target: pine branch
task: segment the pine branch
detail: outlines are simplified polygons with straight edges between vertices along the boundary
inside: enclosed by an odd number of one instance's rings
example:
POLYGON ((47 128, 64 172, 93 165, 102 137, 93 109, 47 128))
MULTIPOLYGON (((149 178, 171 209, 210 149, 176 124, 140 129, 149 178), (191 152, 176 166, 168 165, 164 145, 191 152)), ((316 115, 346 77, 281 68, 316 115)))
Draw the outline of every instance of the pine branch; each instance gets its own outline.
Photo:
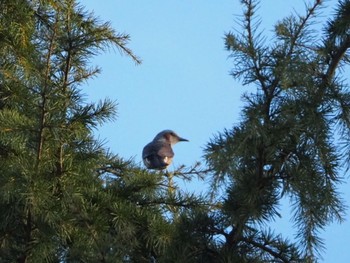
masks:
POLYGON ((41 111, 39 123, 38 147, 37 152, 37 160, 36 169, 38 168, 40 160, 41 160, 45 137, 44 139, 44 132, 46 124, 46 117, 48 113, 46 108, 47 106, 47 98, 49 90, 51 65, 52 54, 53 54, 55 48, 55 44, 57 31, 57 23, 54 24, 54 29, 49 39, 49 43, 48 44, 46 57, 45 72, 43 78, 43 85, 41 93, 40 91, 41 99, 41 105, 39 106, 41 111))
POLYGON ((241 240, 258 248, 266 252, 271 255, 274 259, 274 260, 278 259, 282 262, 287 263, 291 263, 290 259, 289 259, 279 252, 274 251, 273 249, 268 247, 268 246, 257 242, 251 239, 246 238, 242 238, 241 240))
POLYGON ((330 86, 331 83, 334 77, 335 73, 338 68, 341 61, 350 47, 350 35, 347 35, 343 41, 338 45, 340 46, 335 46, 332 52, 330 62, 329 62, 327 71, 323 78, 323 83, 320 85, 324 87, 330 86))
POLYGON ((187 167, 183 165, 178 167, 175 171, 172 172, 173 176, 180 178, 183 180, 191 181, 192 180, 192 176, 195 175, 200 179, 203 180, 205 175, 212 171, 211 169, 205 168, 200 168, 201 164, 200 162, 196 162, 193 166, 187 167))
POLYGON ((290 48, 289 49, 289 53, 288 51, 287 56, 289 59, 292 54, 293 54, 294 48, 297 44, 298 40, 301 38, 301 34, 308 24, 308 21, 314 16, 317 9, 322 3, 322 1, 320 0, 315 0, 314 4, 310 7, 307 10, 307 12, 304 18, 299 18, 302 20, 301 21, 298 26, 298 27, 291 40, 290 48))

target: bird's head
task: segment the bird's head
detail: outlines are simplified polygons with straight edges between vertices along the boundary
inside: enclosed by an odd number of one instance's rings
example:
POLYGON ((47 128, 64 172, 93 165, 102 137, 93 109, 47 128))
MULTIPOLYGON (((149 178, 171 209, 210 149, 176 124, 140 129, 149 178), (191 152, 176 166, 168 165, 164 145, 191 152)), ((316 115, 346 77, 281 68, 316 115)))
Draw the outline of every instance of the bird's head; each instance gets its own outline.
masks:
POLYGON ((188 140, 181 137, 177 135, 174 131, 170 130, 164 130, 156 135, 153 141, 161 141, 166 142, 172 145, 178 143, 176 142, 184 141, 188 141, 188 140))

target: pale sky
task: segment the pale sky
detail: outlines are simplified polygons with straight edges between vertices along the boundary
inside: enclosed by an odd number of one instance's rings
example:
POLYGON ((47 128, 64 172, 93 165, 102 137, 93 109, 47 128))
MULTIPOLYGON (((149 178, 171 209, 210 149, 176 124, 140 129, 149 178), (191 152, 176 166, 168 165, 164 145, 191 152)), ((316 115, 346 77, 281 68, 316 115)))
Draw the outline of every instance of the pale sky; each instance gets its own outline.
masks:
MULTIPOLYGON (((126 33, 131 36, 130 48, 142 59, 143 63, 137 66, 127 57, 116 52, 99 55, 93 63, 102 67, 102 74, 82 88, 90 100, 96 101, 107 97, 118 102, 118 117, 116 121, 106 124, 98 130, 97 134, 111 151, 127 159, 133 158, 136 163, 141 162, 141 153, 143 146, 151 140, 161 130, 172 129, 191 142, 174 145, 175 156, 173 168, 181 164, 190 165, 202 160, 203 150, 206 144, 214 135, 239 123, 242 106, 241 96, 245 92, 255 92, 255 86, 244 86, 228 74, 234 62, 224 47, 224 34, 229 31, 240 30, 235 21, 243 12, 238 0, 222 0, 218 1, 208 0, 106 0, 102 1, 85 0, 80 3, 105 21, 109 21, 118 32, 126 33)), ((350 255, 348 240, 350 233, 350 221, 340 224, 335 223, 327 227, 321 235, 325 240, 326 249, 322 262, 348 262, 350 255)), ((261 30, 271 39, 274 23, 295 11, 304 14, 305 5, 303 0, 286 1, 276 0, 262 0, 258 12, 262 20, 261 30)), ((281 232, 283 236, 293 239, 293 231, 287 202, 281 207, 284 218, 271 226, 277 233, 281 232)), ((183 185, 189 191, 206 189, 206 183, 183 185)), ((340 189, 349 206, 350 195, 348 185, 344 184, 340 189)), ((324 9, 324 16, 329 15, 329 10, 336 5, 337 0, 327 0, 326 5, 331 8, 324 9)))

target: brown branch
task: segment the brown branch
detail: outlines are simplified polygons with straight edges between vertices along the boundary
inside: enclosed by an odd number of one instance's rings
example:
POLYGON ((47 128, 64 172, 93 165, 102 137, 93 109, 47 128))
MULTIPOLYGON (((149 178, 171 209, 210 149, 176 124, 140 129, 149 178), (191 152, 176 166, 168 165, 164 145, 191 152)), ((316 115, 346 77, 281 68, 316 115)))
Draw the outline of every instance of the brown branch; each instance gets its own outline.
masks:
POLYGON ((346 52, 350 47, 350 37, 348 34, 345 39, 341 44, 336 51, 334 55, 332 55, 332 58, 329 64, 329 66, 325 75, 323 79, 323 86, 325 86, 329 85, 332 79, 334 78, 335 72, 342 58, 345 56, 346 52))
POLYGON ((247 28, 248 38, 249 48, 252 52, 251 57, 253 64, 253 69, 255 72, 257 79, 259 82, 266 96, 267 94, 268 96, 267 87, 267 86, 265 82, 266 78, 261 73, 261 68, 258 62, 257 56, 256 53, 256 48, 254 44, 254 36, 252 26, 252 19, 254 12, 253 10, 255 7, 253 3, 253 0, 249 0, 247 4, 247 9, 248 9, 246 13, 247 23, 246 30, 247 28))
MULTIPOLYGON (((301 22, 294 35, 291 39, 290 46, 288 52, 283 56, 287 59, 285 64, 289 63, 292 53, 293 55, 294 49, 297 45, 297 41, 299 38, 303 30, 307 24, 307 22, 312 16, 314 14, 317 7, 322 4, 320 0, 316 0, 315 2, 308 10, 305 17, 301 20, 301 22)), ((281 80, 277 77, 272 81, 271 88, 271 95, 273 94, 276 88, 279 84, 281 80)), ((285 70, 285 67, 282 69, 285 70)))
POLYGON ((226 240, 226 244, 225 245, 230 249, 234 248, 242 238, 244 229, 246 226, 246 222, 248 221, 247 217, 243 218, 242 217, 241 221, 236 224, 229 233, 225 235, 226 240))
POLYGON ((179 201, 171 202, 163 200, 150 200, 146 201, 137 201, 137 204, 141 206, 148 205, 161 205, 177 207, 187 208, 191 208, 198 207, 198 203, 194 202, 193 203, 189 202, 183 202, 179 201))
POLYGON ((274 257, 279 259, 283 262, 285 263, 289 263, 291 261, 288 259, 280 253, 275 252, 274 250, 270 248, 265 245, 259 243, 250 239, 244 238, 241 239, 241 240, 254 246, 268 253, 274 257))
POLYGON ((295 46, 303 29, 306 25, 307 22, 315 12, 316 8, 320 5, 321 5, 321 1, 320 0, 316 0, 313 6, 309 8, 308 7, 308 11, 305 17, 302 21, 302 22, 298 28, 295 35, 294 34, 294 39, 292 39, 292 40, 289 52, 288 52, 287 56, 290 57, 293 52, 295 46))
POLYGON ((38 168, 39 163, 41 159, 43 146, 44 142, 44 131, 46 123, 46 118, 47 114, 46 109, 47 97, 46 99, 47 94, 46 93, 48 89, 50 75, 50 71, 51 67, 50 64, 51 60, 51 56, 53 52, 54 48, 54 40, 56 36, 57 28, 57 22, 53 30, 48 49, 48 52, 46 60, 46 67, 43 91, 41 93, 42 100, 41 105, 41 114, 39 126, 39 143, 37 151, 37 159, 36 168, 38 168))

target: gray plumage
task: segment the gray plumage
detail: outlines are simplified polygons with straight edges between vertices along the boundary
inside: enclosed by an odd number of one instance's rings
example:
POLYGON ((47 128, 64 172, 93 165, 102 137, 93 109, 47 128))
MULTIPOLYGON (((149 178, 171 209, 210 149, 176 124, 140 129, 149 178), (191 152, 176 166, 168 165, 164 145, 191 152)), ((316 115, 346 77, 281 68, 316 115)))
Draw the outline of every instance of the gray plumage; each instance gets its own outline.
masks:
POLYGON ((154 169, 161 170, 167 168, 168 165, 170 165, 174 156, 174 153, 171 146, 181 141, 187 141, 189 140, 179 137, 174 131, 170 130, 164 130, 156 135, 152 142, 148 143, 143 149, 142 155, 143 161, 145 165, 148 169, 154 169))

